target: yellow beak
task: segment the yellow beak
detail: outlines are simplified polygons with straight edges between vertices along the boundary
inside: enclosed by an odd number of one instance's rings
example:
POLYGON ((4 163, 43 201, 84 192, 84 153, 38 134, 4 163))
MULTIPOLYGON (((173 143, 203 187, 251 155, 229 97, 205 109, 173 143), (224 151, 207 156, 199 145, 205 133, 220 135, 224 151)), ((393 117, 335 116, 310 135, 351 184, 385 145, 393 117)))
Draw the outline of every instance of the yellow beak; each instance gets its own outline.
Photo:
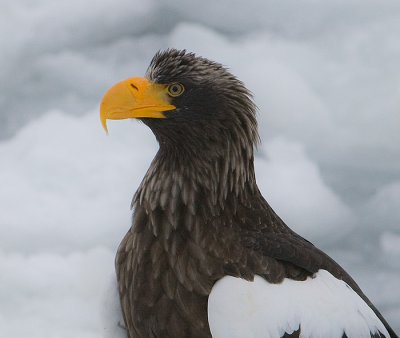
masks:
POLYGON ((144 78, 135 77, 127 79, 116 84, 107 91, 102 100, 100 107, 100 118, 103 127, 107 133, 107 119, 115 120, 133 118, 166 118, 162 112, 172 110, 176 108, 174 105, 170 104, 170 97, 168 96, 166 86, 161 84, 155 84, 144 78))

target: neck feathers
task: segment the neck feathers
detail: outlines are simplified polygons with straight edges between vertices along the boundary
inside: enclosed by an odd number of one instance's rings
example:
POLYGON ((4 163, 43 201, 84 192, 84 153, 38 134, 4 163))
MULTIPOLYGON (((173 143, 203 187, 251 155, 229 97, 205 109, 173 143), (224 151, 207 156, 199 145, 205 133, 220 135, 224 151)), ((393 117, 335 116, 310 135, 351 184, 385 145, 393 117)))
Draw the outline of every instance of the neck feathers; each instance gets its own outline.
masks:
POLYGON ((226 208, 234 215, 238 205, 246 205, 253 195, 258 193, 255 179, 253 159, 253 149, 245 144, 237 144, 227 141, 223 151, 217 152, 209 152, 205 151, 189 155, 184 152, 179 153, 171 149, 165 149, 161 146, 138 190, 132 202, 132 208, 144 208, 147 214, 161 215, 167 218, 171 228, 179 226, 183 218, 198 216, 205 219, 223 214, 226 208))

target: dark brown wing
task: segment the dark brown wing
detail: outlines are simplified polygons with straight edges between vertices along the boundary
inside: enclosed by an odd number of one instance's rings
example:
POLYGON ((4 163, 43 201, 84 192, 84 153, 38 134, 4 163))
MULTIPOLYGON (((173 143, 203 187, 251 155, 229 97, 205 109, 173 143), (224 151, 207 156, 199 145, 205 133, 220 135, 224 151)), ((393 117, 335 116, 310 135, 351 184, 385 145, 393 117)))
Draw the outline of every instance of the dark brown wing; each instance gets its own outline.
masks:
POLYGON ((243 245, 248 248, 256 251, 263 255, 275 258, 283 262, 289 263, 299 267, 311 273, 314 273, 321 269, 327 270, 335 277, 344 281, 368 304, 385 326, 389 333, 391 338, 399 338, 376 308, 361 290, 357 284, 343 268, 331 258, 311 243, 292 231, 281 233, 261 233, 256 231, 252 231, 248 229, 243 229, 242 240, 243 245))

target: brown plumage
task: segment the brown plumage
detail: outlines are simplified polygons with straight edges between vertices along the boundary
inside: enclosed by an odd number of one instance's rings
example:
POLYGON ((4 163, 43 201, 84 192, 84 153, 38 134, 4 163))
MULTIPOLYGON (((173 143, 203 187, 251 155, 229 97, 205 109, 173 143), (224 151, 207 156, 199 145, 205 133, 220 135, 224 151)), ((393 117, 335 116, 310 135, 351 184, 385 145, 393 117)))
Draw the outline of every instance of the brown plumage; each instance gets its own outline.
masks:
MULTIPOLYGON (((150 82, 162 84, 181 83, 186 92, 170 99, 176 109, 164 112, 166 118, 142 118, 143 122, 150 127, 159 142, 160 148, 132 201, 133 223, 119 247, 116 259, 116 267, 121 305, 129 338, 167 337, 211 337, 207 316, 207 300, 214 283, 226 275, 252 280, 258 274, 271 283, 280 283, 285 277, 297 280, 304 280, 320 269, 326 269, 334 276, 347 282, 367 303, 384 323, 393 338, 397 336, 352 279, 339 265, 309 242, 290 230, 265 201, 257 187, 254 171, 253 149, 258 140, 255 107, 247 88, 221 65, 185 52, 172 49, 159 53, 153 58, 146 75, 150 82)), ((293 337, 300 335, 299 330, 288 336, 293 337)))

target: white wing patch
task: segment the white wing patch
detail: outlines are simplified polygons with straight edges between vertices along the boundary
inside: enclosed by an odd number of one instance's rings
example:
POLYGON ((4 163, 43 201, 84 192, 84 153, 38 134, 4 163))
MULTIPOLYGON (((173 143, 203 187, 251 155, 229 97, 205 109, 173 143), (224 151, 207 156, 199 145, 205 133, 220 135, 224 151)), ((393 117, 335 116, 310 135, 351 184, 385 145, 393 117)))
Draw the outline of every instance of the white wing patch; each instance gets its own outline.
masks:
POLYGON ((208 318, 213 338, 275 338, 280 337, 286 332, 290 334, 301 327, 301 337, 320 338, 342 338, 344 332, 350 338, 359 338, 370 337, 370 332, 375 333, 379 331, 387 337, 389 337, 387 330, 369 306, 344 282, 336 278, 325 270, 319 270, 313 278, 309 277, 304 281, 295 281, 286 278, 281 284, 272 284, 257 275, 252 283, 243 279, 227 276, 218 281, 214 286, 208 299, 208 318))

